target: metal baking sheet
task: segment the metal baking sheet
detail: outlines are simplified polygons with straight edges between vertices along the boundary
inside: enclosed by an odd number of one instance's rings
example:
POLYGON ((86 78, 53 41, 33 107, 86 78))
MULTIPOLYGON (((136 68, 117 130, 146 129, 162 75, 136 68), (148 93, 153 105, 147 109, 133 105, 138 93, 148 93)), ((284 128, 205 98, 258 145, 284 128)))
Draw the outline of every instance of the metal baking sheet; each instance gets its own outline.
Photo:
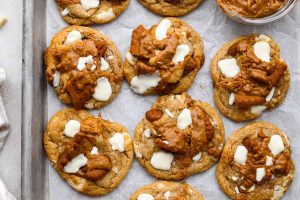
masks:
MULTIPOLYGON (((24 17, 25 21, 24 25, 23 80, 23 117, 22 128, 23 132, 22 187, 22 199, 55 200, 71 199, 78 200, 92 199, 80 194, 69 187, 67 183, 59 177, 55 170, 50 166, 43 149, 42 139, 44 127, 50 117, 56 112, 66 106, 60 103, 51 87, 47 86, 44 74, 43 57, 43 52, 54 34, 67 25, 61 18, 53 0, 44 1, 36 0, 27 0, 25 4, 24 17)), ((264 33, 273 36, 281 47, 281 55, 287 62, 291 71, 291 84, 289 92, 283 104, 272 112, 266 112, 258 119, 274 123, 283 129, 289 137, 293 151, 292 156, 296 166, 296 172, 294 181, 283 199, 296 199, 300 194, 300 178, 297 170, 300 166, 300 116, 299 112, 300 108, 300 55, 300 3, 285 17, 275 22, 260 26, 243 25, 233 21, 224 15, 213 0, 206 0, 201 6, 187 16, 181 18, 194 27, 202 35, 204 44, 206 60, 194 83, 188 92, 192 97, 214 105, 212 95, 213 90, 209 70, 209 64, 216 51, 227 41, 243 34, 256 33, 264 33)), ((127 127, 132 136, 136 125, 157 97, 153 96, 144 97, 134 94, 129 88, 125 80, 119 95, 111 104, 100 110, 92 111, 95 115, 100 111, 103 117, 120 123, 127 127)), ((130 44, 132 30, 140 24, 149 27, 161 18, 143 8, 136 0, 132 0, 127 10, 116 20, 109 24, 103 25, 94 25, 93 28, 100 30, 106 34, 116 43, 124 57, 126 50, 130 44)), ((156 180, 146 173, 135 160, 128 175, 122 182, 119 187, 109 194, 98 199, 128 199, 131 193, 142 186, 156 180)), ((216 200, 227 199, 218 186, 215 176, 215 166, 205 172, 191 177, 184 180, 201 191, 206 199, 216 200)), ((227 139, 232 132, 247 123, 235 123, 223 117, 227 139)))

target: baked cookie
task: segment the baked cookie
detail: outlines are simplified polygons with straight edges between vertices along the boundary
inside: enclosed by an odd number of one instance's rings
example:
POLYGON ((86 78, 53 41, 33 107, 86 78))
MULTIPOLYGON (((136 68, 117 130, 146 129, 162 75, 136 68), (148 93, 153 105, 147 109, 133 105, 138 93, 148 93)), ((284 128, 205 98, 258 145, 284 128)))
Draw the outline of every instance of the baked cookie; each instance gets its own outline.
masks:
POLYGON ((126 54, 126 58, 124 66, 124 72, 126 80, 130 85, 132 90, 136 93, 145 95, 158 93, 171 94, 180 93, 186 91, 193 82, 195 77, 202 66, 204 62, 203 45, 201 38, 197 32, 190 26, 186 23, 176 18, 163 18, 158 24, 153 26, 148 30, 142 25, 141 25, 133 31, 131 44, 130 48, 126 54))
POLYGON ((217 106, 222 113, 227 117, 235 121, 243 121, 253 119, 259 117, 266 109, 270 110, 278 106, 284 99, 288 91, 290 80, 290 74, 286 63, 280 56, 280 51, 279 47, 271 37, 264 35, 259 35, 253 34, 239 37, 225 44, 216 54, 211 63, 211 74, 214 84, 214 99, 217 106))
POLYGON ((158 98, 150 110, 146 112, 145 117, 136 127, 134 137, 134 150, 138 161, 145 169, 148 173, 160 179, 169 180, 180 180, 189 176, 203 171, 211 167, 219 158, 223 147, 224 139, 224 129, 222 121, 220 117, 217 113, 209 104, 195 100, 185 93, 181 95, 169 95, 158 98))
POLYGON ((203 0, 139 0, 142 5, 151 11, 157 14, 165 16, 182 16, 190 12, 196 8, 201 4, 203 0))
POLYGON ((158 181, 151 184, 145 186, 139 189, 133 194, 131 195, 130 200, 171 200, 175 199, 182 200, 204 200, 204 199, 201 193, 199 192, 194 188, 188 184, 186 183, 180 183, 164 181, 158 181))
POLYGON ((78 26, 70 26, 57 33, 53 38, 50 45, 45 52, 46 77, 50 85, 54 87, 59 99, 66 104, 71 104, 77 109, 84 108, 91 109, 100 108, 111 102, 117 95, 121 87, 123 76, 123 66, 121 56, 115 44, 106 36, 102 33, 91 28, 78 26))
POLYGON ((266 122, 256 122, 245 126, 233 133, 226 143, 219 163, 216 172, 217 180, 222 190, 232 199, 262 200, 269 199, 276 200, 280 199, 288 188, 294 175, 294 165, 292 160, 290 147, 288 139, 284 132, 274 125, 266 122))
POLYGON ((272 14, 276 12, 282 8, 288 1, 289 0, 271 0, 253 1, 249 1, 245 4, 245 0, 217 0, 217 3, 222 10, 227 14, 230 16, 234 16, 238 15, 243 17, 252 18, 261 18, 272 14))
POLYGON ((107 23, 112 21, 116 18, 128 7, 130 0, 72 0, 55 0, 62 18, 68 23, 72 25, 83 25, 100 24, 107 23))
POLYGON ((94 196, 103 195, 115 189, 125 177, 131 166, 134 156, 131 137, 125 128, 119 124, 105 120, 100 117, 96 117, 84 110, 65 109, 56 113, 50 120, 44 135, 44 146, 49 159, 54 167, 62 178, 66 180, 71 187, 78 191, 87 195, 94 196))

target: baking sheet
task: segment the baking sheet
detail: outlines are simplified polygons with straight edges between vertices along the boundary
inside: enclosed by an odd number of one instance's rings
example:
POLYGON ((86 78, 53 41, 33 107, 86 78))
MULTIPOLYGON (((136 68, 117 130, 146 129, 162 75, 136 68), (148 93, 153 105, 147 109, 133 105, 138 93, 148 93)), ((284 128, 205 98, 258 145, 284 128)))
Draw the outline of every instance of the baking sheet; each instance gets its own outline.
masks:
MULTIPOLYGON (((296 174, 293 183, 283 199, 296 199, 300 194, 300 178, 297 170, 300 166, 300 116, 299 112, 300 108, 300 60, 299 56, 300 50, 300 30, 299 1, 297 7, 290 14, 275 22, 261 26, 255 26, 243 25, 233 21, 224 15, 217 6, 214 0, 206 0, 198 9, 186 16, 181 18, 187 22, 197 30, 203 38, 206 60, 194 83, 188 92, 194 99, 199 99, 214 105, 212 95, 213 90, 209 70, 209 65, 212 58, 221 45, 230 40, 242 34, 259 33, 264 33, 273 36, 279 44, 281 48, 281 55, 287 62, 291 71, 291 84, 289 92, 283 104, 278 108, 271 112, 266 112, 257 120, 262 120, 274 123, 284 130, 289 137, 293 151, 292 155, 296 166, 296 174)), ((135 94, 129 89, 128 85, 124 80, 121 92, 111 104, 100 110, 103 117, 120 123, 127 127, 132 137, 136 125, 144 115, 145 111, 149 109, 154 101, 158 97, 154 96, 143 97, 135 94)), ((92 27, 107 34, 117 45, 123 57, 130 44, 132 30, 142 23, 148 28, 159 21, 160 17, 143 8, 136 0, 132 0, 130 5, 126 11, 116 20, 109 24, 103 25, 96 25, 92 27)), ((140 187, 156 180, 146 173, 136 160, 135 160, 131 169, 128 175, 122 182, 118 188, 108 195, 101 197, 101 199, 113 199, 124 200, 129 198, 130 194, 140 187)), ((184 180, 201 191, 205 198, 213 200, 227 199, 217 184, 215 176, 215 166, 203 173, 188 178, 184 180)), ((66 182, 61 179, 53 168, 49 165, 48 175, 49 179, 49 199, 53 200, 70 199, 74 200, 81 199, 91 199, 76 192, 69 187, 66 182)), ((56 7, 54 0, 47 0, 47 45, 54 34, 67 25, 61 18, 56 7)), ((57 111, 66 106, 60 103, 53 89, 48 85, 48 119, 57 111)), ((230 136, 232 132, 247 123, 235 123, 223 117, 225 128, 226 139, 230 136)), ((100 111, 97 110, 92 112, 96 114, 100 111)))

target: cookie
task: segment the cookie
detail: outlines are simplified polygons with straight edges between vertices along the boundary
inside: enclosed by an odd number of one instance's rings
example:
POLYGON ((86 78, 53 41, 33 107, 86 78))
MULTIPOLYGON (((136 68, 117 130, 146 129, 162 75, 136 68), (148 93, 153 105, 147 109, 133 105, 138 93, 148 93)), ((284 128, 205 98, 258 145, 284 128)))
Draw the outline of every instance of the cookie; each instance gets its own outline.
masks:
POLYGON ((247 3, 246 3, 242 0, 217 0, 217 3, 219 6, 227 15, 232 16, 236 16, 236 15, 249 18, 261 18, 272 14, 276 12, 282 8, 288 1, 286 0, 273 0, 255 1, 251 1, 247 3))
POLYGON ((59 98, 63 103, 72 105, 77 109, 84 108, 91 109, 100 108, 108 104, 116 97, 120 90, 123 77, 123 68, 122 59, 118 49, 114 43, 106 36, 102 33, 91 28, 78 26, 70 26, 57 33, 53 38, 50 45, 45 52, 46 77, 49 84, 53 86, 59 98))
POLYGON ((253 119, 258 117, 266 110, 271 110, 283 102, 288 91, 290 82, 290 75, 287 64, 280 56, 280 49, 278 45, 270 36, 253 34, 239 37, 227 43, 217 52, 212 61, 211 66, 211 74, 214 84, 214 101, 220 111, 227 117, 235 121, 244 121, 253 119))
POLYGON ((134 92, 142 95, 155 94, 176 94, 186 91, 191 85, 204 62, 203 45, 201 38, 197 32, 190 26, 186 23, 176 18, 163 18, 158 24, 153 26, 148 31, 142 24, 133 31, 131 44, 130 48, 126 54, 126 59, 124 65, 124 71, 125 77, 131 88, 134 92))
POLYGON ((49 121, 44 136, 44 147, 50 161, 53 166, 62 178, 74 189, 86 195, 95 196, 103 195, 110 192, 115 189, 126 176, 131 166, 134 156, 131 137, 125 128, 120 124, 102 119, 101 116, 96 117, 84 110, 65 109, 56 113, 49 121))
POLYGON ((290 144, 286 135, 281 129, 272 124, 264 122, 255 122, 245 126, 233 133, 226 143, 219 163, 216 172, 217 180, 222 190, 232 199, 238 199, 259 200, 270 199, 277 200, 281 198, 291 183, 294 175, 294 165, 291 156, 290 144))
POLYGON ((173 17, 177 16, 181 16, 185 15, 190 12, 196 8, 201 4, 203 0, 153 0, 139 0, 140 3, 145 7, 151 11, 157 14, 165 16, 173 16, 173 17))
POLYGON ((133 194, 131 195, 130 200, 163 200, 167 199, 190 200, 204 200, 204 199, 201 193, 199 192, 194 188, 188 184, 186 183, 180 183, 164 181, 158 181, 151 184, 145 186, 139 189, 133 194))
POLYGON ((145 169, 148 173, 160 179, 169 180, 180 180, 192 175, 208 169, 219 159, 223 147, 224 139, 224 129, 222 120, 215 110, 207 103, 192 99, 188 94, 184 93, 180 95, 170 95, 159 97, 150 110, 146 112, 145 116, 137 126, 135 130, 134 139, 134 150, 138 161, 145 169))
POLYGON ((68 23, 72 25, 82 25, 101 24, 110 22, 117 18, 128 6, 131 0, 72 0, 56 0, 56 4, 63 19, 68 23))

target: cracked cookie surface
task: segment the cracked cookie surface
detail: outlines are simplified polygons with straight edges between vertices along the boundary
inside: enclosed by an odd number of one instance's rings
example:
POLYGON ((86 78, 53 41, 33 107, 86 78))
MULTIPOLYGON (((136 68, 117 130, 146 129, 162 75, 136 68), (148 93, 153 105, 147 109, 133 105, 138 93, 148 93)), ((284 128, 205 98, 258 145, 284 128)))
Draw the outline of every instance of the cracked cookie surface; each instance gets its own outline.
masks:
POLYGON ((145 186, 141 188, 136 191, 131 195, 130 200, 137 200, 142 199, 142 197, 146 198, 147 197, 151 199, 152 198, 156 200, 174 199, 187 200, 204 200, 204 199, 201 193, 199 192, 194 188, 188 184, 186 183, 180 183, 164 181, 158 181, 151 184, 145 186))
POLYGON ((283 131, 274 125, 266 122, 254 122, 243 127, 233 133, 226 143, 216 171, 217 180, 222 190, 232 199, 247 199, 252 200, 256 199, 260 200, 265 199, 272 199, 277 200, 281 198, 291 183, 294 175, 294 165, 291 156, 290 144, 287 137, 283 131))
POLYGON ((235 121, 243 121, 253 119, 258 117, 262 114, 264 110, 271 110, 281 104, 288 92, 290 81, 290 75, 287 64, 280 56, 280 49, 277 43, 269 36, 253 34, 239 37, 225 44, 215 55, 211 63, 211 75, 214 82, 214 100, 219 110, 227 117, 235 121))
POLYGON ((44 136, 44 147, 50 161, 53 166, 62 178, 66 180, 69 185, 74 189, 86 195, 95 196, 103 195, 110 192, 117 187, 127 174, 131 166, 134 156, 131 137, 125 128, 119 124, 105 120, 100 117, 96 117, 84 110, 65 109, 56 113, 49 121, 44 136))
POLYGON ((120 90, 123 77, 123 65, 121 56, 117 47, 109 38, 102 33, 91 28, 79 26, 70 26, 57 33, 53 38, 49 47, 45 50, 45 54, 44 58, 46 67, 46 77, 49 84, 53 86, 59 98, 63 103, 72 105, 77 109, 83 108, 91 109, 100 108, 108 104, 116 97, 120 90))
POLYGON ((169 95, 158 98, 150 110, 146 112, 145 116, 137 126, 135 130, 134 139, 134 149, 137 159, 149 174, 158 178, 166 180, 180 180, 197 173, 199 173, 211 167, 214 163, 218 161, 220 155, 223 147, 224 137, 224 129, 222 121, 220 117, 217 113, 209 104, 191 99, 185 92, 181 95, 169 95))
POLYGON ((182 16, 187 14, 199 6, 203 1, 204 0, 139 0, 140 3, 145 7, 151 11, 157 14, 165 16, 182 16))

